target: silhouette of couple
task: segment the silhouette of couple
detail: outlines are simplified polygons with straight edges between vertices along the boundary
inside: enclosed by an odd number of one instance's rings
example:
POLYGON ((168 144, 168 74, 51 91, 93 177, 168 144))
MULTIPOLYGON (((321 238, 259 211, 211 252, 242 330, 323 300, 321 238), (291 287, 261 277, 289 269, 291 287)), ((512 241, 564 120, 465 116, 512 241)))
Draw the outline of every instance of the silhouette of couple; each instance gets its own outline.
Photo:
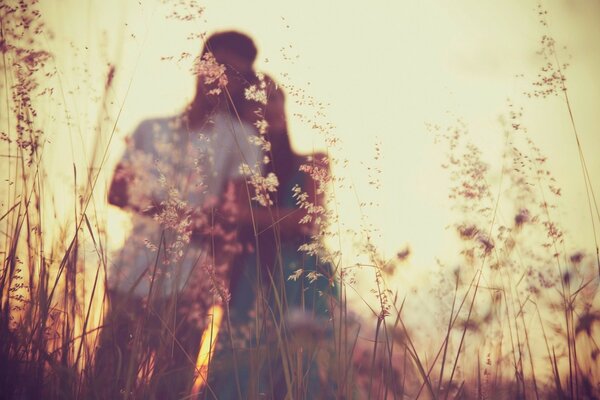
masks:
POLYGON ((321 208, 323 182, 314 179, 327 168, 322 156, 302 157, 293 152, 288 136, 283 92, 270 77, 256 72, 253 67, 257 52, 254 42, 245 34, 229 31, 210 36, 194 66, 198 79, 195 98, 180 116, 143 121, 128 140, 127 149, 115 171, 109 194, 110 204, 132 211, 133 231, 123 247, 113 259, 107 278, 108 309, 96 359, 97 382, 94 391, 98 397, 153 398, 180 398, 192 395, 198 375, 197 355, 203 331, 217 336, 217 348, 210 356, 207 374, 202 374, 202 398, 274 398, 327 396, 326 374, 316 361, 325 322, 329 319, 335 293, 331 267, 316 256, 297 250, 311 239, 316 226, 310 221, 321 208), (210 323, 215 306, 225 313, 220 328, 210 323))

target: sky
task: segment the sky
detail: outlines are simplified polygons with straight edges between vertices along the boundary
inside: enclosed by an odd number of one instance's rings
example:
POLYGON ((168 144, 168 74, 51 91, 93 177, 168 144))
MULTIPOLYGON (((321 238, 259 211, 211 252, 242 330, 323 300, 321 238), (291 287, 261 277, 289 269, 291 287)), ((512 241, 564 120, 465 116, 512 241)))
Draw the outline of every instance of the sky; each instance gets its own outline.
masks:
MULTIPOLYGON (((456 260, 456 234, 447 227, 456 221, 457 214, 449 209, 448 195, 451 182, 442 166, 447 149, 435 141, 426 124, 450 124, 460 118, 469 128, 473 142, 480 147, 494 179, 498 179, 503 151, 503 136, 499 118, 508 113, 508 101, 524 109, 523 120, 531 137, 548 158, 548 165, 562 189, 556 217, 566 229, 569 249, 593 252, 593 234, 575 140, 563 96, 530 99, 522 93, 530 91, 544 60, 539 51, 543 34, 554 36, 561 61, 570 63, 565 73, 571 105, 594 191, 600 194, 600 141, 598 105, 600 101, 600 2, 587 1, 546 1, 548 27, 540 25, 537 2, 514 0, 498 2, 461 1, 302 1, 202 1, 200 17, 186 22, 168 17, 174 10, 184 14, 191 1, 43 0, 39 3, 48 25, 47 47, 54 55, 62 93, 49 102, 48 136, 52 139, 47 151, 48 176, 56 181, 51 190, 60 209, 60 195, 73 181, 72 164, 88 166, 91 162, 90 148, 97 142, 109 149, 101 181, 105 188, 123 149, 124 139, 142 119, 179 113, 191 99, 195 81, 189 70, 191 58, 177 61, 182 53, 198 54, 202 43, 189 35, 235 28, 252 36, 260 49, 256 65, 286 87, 288 120, 293 146, 299 152, 327 151, 340 162, 332 171, 347 183, 335 193, 342 228, 360 232, 366 220, 378 229, 373 238, 386 259, 408 246, 412 251, 403 278, 391 283, 401 290, 425 281, 439 259, 456 260), (329 148, 323 133, 311 128, 313 120, 333 126, 327 133, 339 139, 338 145, 329 148), (115 67, 115 83, 105 96, 102 92, 110 66, 115 67), (99 113, 108 119, 99 133, 97 129, 99 113)), ((117 229, 128 217, 114 208, 108 210, 111 238, 115 248, 127 231, 117 229)), ((361 257, 346 235, 343 244, 347 264, 361 257)), ((102 208, 102 190, 94 207, 102 208)))

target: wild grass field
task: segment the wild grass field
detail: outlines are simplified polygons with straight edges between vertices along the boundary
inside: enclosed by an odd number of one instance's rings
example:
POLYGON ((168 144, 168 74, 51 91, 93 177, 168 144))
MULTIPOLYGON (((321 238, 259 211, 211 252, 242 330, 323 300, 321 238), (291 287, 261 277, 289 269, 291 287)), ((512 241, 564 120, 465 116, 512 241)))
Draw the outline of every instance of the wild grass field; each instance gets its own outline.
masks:
MULTIPOLYGON (((435 161, 449 183, 445 206, 453 211, 454 252, 459 262, 439 259, 424 284, 416 288, 398 278, 412 257, 410 247, 403 247, 391 258, 377 247, 378 228, 369 222, 368 209, 373 205, 356 192, 360 222, 353 254, 341 249, 346 227, 340 219, 340 193, 348 188, 347 161, 337 146, 341 139, 325 121, 322 106, 302 88, 261 78, 242 100, 267 105, 269 89, 308 104, 314 114, 288 117, 306 119, 329 146, 291 166, 312 184, 290 188, 281 176, 248 174, 239 194, 250 206, 239 205, 227 190, 210 211, 193 209, 155 159, 132 164, 132 174, 153 179, 152 170, 160 170, 151 190, 163 190, 167 195, 155 209, 137 209, 109 195, 114 177, 119 175, 115 156, 120 114, 129 105, 116 94, 115 79, 123 80, 127 91, 136 76, 127 67, 104 60, 105 71, 96 93, 83 103, 71 100, 79 88, 67 85, 68 73, 58 68, 53 35, 35 1, 4 1, 0 6, 0 50, 3 56, 0 83, 0 151, 2 182, 0 189, 0 399, 157 399, 268 398, 305 399, 600 399, 600 257, 599 252, 600 214, 596 195, 598 172, 589 167, 597 152, 583 144, 569 90, 569 67, 559 48, 560 39, 544 32, 538 45, 542 65, 524 98, 560 100, 569 125, 564 131, 577 155, 578 175, 571 178, 585 195, 584 225, 587 246, 573 249, 561 224, 562 188, 536 135, 527 129, 527 103, 509 100, 498 124, 501 160, 488 160, 468 122, 459 116, 440 124, 435 114, 426 123, 428 134, 443 156, 435 161), (152 268, 140 279, 149 284, 147 295, 109 292, 109 274, 119 255, 113 244, 140 234, 109 222, 109 213, 118 209, 122 220, 144 213, 163 229, 158 242, 144 237, 152 268), (161 292, 158 286, 173 273, 159 269, 163 262, 175 269, 196 234, 208 239, 212 253, 181 290, 161 292), (47 153, 60 136, 72 143, 86 140, 88 152, 74 155, 73 146, 47 153), (252 254, 247 264, 255 267, 232 285, 242 254, 252 254), (242 242, 237 217, 248 211, 250 241, 242 242), (295 214, 304 217, 290 225, 281 203, 290 200, 295 214), (265 273, 260 253, 274 260, 265 273), (92 136, 83 120, 93 114, 92 136), (249 307, 247 320, 237 318, 242 308, 249 307)), ((194 73, 234 104, 219 64, 214 58, 182 54, 180 60, 195 59, 194 73)), ((186 22, 201 17, 204 7, 194 0, 168 1, 169 18, 186 22)), ((372 163, 364 166, 367 190, 377 193, 382 172, 377 161, 392 149, 374 146, 372 163)), ((252 120, 259 131, 275 124, 264 107, 252 120)), ((270 163, 279 156, 262 132, 258 143, 270 163)), ((149 182, 130 178, 129 196, 143 196, 149 182)), ((533 12, 542 32, 548 25, 548 14, 541 4, 533 12)), ((180 159, 193 171, 196 159, 180 159)), ((193 39, 200 43, 207 36, 197 32, 193 39)), ((230 113, 243 120, 242 109, 230 113)), ((73 59, 82 56, 73 48, 73 59)))

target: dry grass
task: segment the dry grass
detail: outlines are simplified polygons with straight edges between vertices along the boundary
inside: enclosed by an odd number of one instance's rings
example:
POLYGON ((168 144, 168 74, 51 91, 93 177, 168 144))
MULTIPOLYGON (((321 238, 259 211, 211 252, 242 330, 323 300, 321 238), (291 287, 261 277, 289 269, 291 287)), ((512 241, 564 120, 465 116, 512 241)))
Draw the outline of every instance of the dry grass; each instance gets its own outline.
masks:
MULTIPOLYGON (((205 331, 204 341, 218 330, 221 349, 209 355, 207 364, 197 364, 197 350, 178 337, 181 309, 189 319, 197 306, 175 293, 155 301, 140 302, 130 320, 129 354, 105 368, 98 368, 100 339, 115 327, 107 315, 106 277, 109 261, 106 233, 95 201, 114 128, 98 118, 98 131, 109 129, 108 145, 95 144, 91 159, 101 168, 82 171, 73 166, 72 221, 58 220, 48 227, 47 216, 52 214, 44 150, 50 134, 44 131, 43 105, 47 95, 64 88, 42 86, 54 74, 52 56, 45 49, 42 19, 33 6, 22 3, 0 5, 2 68, 2 168, 0 300, 0 398, 76 399, 81 398, 219 398, 226 385, 230 398, 261 398, 261 392, 286 398, 455 399, 587 399, 600 398, 600 310, 597 298, 600 272, 598 247, 569 253, 564 244, 564 235, 554 216, 560 190, 543 156, 523 127, 521 109, 510 103, 503 121, 505 148, 500 175, 495 177, 470 137, 467 125, 461 121, 450 127, 430 126, 436 139, 449 155, 443 164, 452 182, 448 203, 462 215, 455 225, 463 264, 454 270, 439 266, 438 282, 426 294, 438 304, 434 315, 421 315, 423 326, 407 323, 422 311, 405 307, 412 295, 389 290, 392 273, 408 256, 408 249, 393 260, 382 260, 367 228, 362 253, 369 260, 368 265, 342 266, 339 253, 323 246, 325 236, 337 234, 335 212, 336 180, 327 174, 327 165, 309 163, 302 168, 315 179, 316 191, 326 190, 330 203, 326 209, 317 209, 318 201, 297 194, 318 230, 302 247, 307 255, 329 262, 335 273, 300 271, 290 281, 279 231, 273 242, 278 262, 270 274, 256 272, 253 283, 258 306, 248 327, 251 340, 242 346, 227 297, 215 282, 211 298, 217 298, 224 316, 220 327, 205 323, 207 315, 197 317, 205 331), (372 294, 378 300, 369 317, 355 318, 347 294, 356 290, 355 269, 373 270, 372 294), (327 304, 326 320, 311 306, 322 301, 327 304), (175 380, 188 389, 174 394, 168 390, 175 380), (229 362, 223 371, 216 358, 226 354, 229 362), (290 298, 293 287, 301 287, 298 303, 290 298), (293 313, 300 303, 305 313, 293 313), (424 336, 423 327, 436 327, 424 336)), ((552 38, 545 36, 542 44, 548 63, 530 96, 563 96, 578 150, 589 206, 589 222, 596 233, 600 216, 568 96, 565 74, 552 38)), ((115 74, 112 68, 107 75, 103 105, 115 74)), ((270 206, 272 224, 278 226, 277 207, 270 206)), ((132 296, 119 299, 129 307, 138 300, 132 296)), ((157 243, 156 265, 165 246, 157 243)), ((542 24, 546 24, 544 10, 539 9, 542 24)), ((256 239, 257 257, 262 244, 256 239)))

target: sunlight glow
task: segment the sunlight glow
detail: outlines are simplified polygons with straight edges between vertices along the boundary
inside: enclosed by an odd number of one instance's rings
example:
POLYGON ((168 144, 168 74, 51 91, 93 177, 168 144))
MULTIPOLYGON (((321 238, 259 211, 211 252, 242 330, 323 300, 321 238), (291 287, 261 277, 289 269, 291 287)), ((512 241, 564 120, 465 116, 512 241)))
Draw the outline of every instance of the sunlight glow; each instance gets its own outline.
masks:
POLYGON ((202 335, 200 347, 196 363, 196 369, 191 394, 192 395, 198 394, 207 383, 210 363, 215 350, 216 343, 216 339, 218 335, 222 321, 223 313, 223 308, 219 305, 213 305, 208 311, 207 316, 211 321, 204 331, 202 335))
MULTIPOLYGON (((40 89, 50 89, 36 99, 34 122, 41 129, 26 168, 27 138, 15 138, 10 94, 24 69, 1 77, 0 162, 5 188, 0 188, 0 227, 5 269, 11 268, 11 282, 0 301, 18 304, 5 315, 18 315, 38 293, 50 293, 51 304, 42 304, 52 352, 71 341, 80 348, 67 354, 80 368, 92 360, 98 330, 102 325, 106 274, 124 243, 132 237, 132 210, 107 205, 107 189, 132 132, 144 119, 181 114, 193 97, 197 81, 191 70, 206 34, 232 29, 249 34, 258 46, 257 70, 270 74, 283 90, 291 145, 298 154, 327 153, 333 178, 326 194, 332 217, 325 237, 349 306, 343 313, 357 313, 362 329, 356 339, 357 348, 371 346, 374 332, 396 316, 404 318, 391 335, 433 367, 441 364, 438 395, 448 373, 434 351, 455 352, 463 384, 483 368, 495 369, 496 379, 537 373, 540 380, 573 369, 571 353, 578 347, 589 351, 574 368, 600 377, 600 348, 593 336, 600 323, 600 214, 595 200, 600 192, 600 113, 600 23, 600 2, 576 0, 543 3, 543 10, 536 1, 508 0, 501 2, 423 0, 418 2, 383 0, 377 3, 309 0, 301 2, 252 1, 90 0, 38 1, 47 29, 38 36, 48 54, 40 89), (193 18, 179 18, 177 13, 184 4, 195 6, 193 18), (440 335, 440 321, 449 328, 447 336, 440 335)), ((191 396, 204 390, 224 315, 223 306, 212 306, 208 312, 210 323, 202 335, 191 396)), ((11 69, 10 51, 4 51, 3 68, 11 69)))

